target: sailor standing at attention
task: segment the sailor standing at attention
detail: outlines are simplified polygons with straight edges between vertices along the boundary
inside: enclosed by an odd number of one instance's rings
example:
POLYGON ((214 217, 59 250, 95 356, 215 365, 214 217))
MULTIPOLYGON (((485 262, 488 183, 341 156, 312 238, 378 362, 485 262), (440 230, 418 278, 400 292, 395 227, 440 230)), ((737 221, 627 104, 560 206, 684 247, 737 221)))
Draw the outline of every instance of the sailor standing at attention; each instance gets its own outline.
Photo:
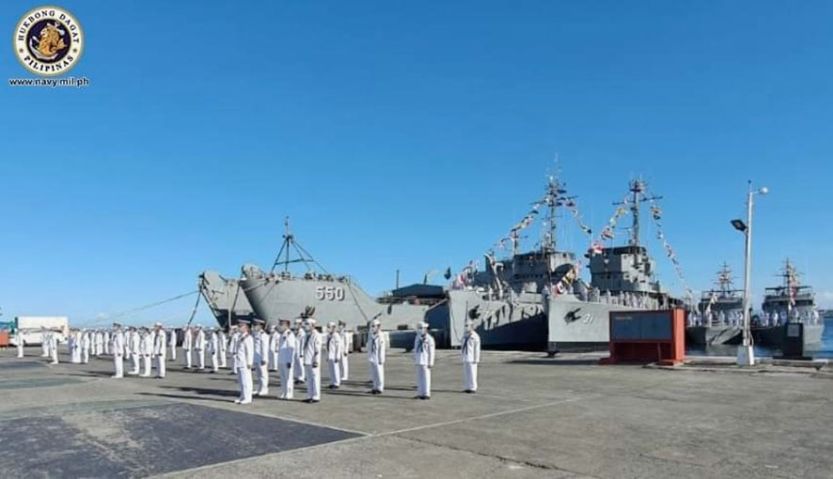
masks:
POLYGON ((72 329, 70 332, 68 343, 71 363, 76 364, 81 364, 81 353, 80 334, 78 330, 72 329))
POLYGON ((155 328, 153 354, 156 362, 156 367, 157 373, 156 378, 161 379, 165 378, 166 374, 167 338, 166 332, 163 328, 161 323, 157 322, 155 328))
POLYGON ((232 365, 232 369, 231 373, 237 375, 237 369, 234 357, 236 356, 241 335, 239 327, 235 325, 231 327, 230 331, 229 346, 229 354, 231 358, 232 365))
POLYGON ((51 364, 59 364, 58 357, 58 337, 57 332, 51 332, 49 336, 49 347, 50 355, 52 359, 51 364))
POLYGON ((183 353, 185 360, 185 369, 191 369, 192 365, 193 336, 193 329, 189 326, 184 327, 184 335, 182 349, 183 347, 183 353))
POLYGON ((212 368, 211 373, 216 373, 218 369, 219 337, 216 328, 212 328, 210 331, 208 340, 207 345, 207 351, 210 357, 211 364, 212 368))
POLYGON ((109 355, 110 353, 110 349, 111 335, 109 330, 105 329, 103 333, 103 351, 105 355, 109 355))
POLYGON ((114 363, 114 373, 113 378, 119 379, 124 377, 124 347, 125 339, 120 324, 117 323, 113 325, 114 328, 111 340, 112 342, 112 348, 114 363))
POLYGON ((321 384, 320 369, 320 365, 322 346, 322 341, 320 333, 315 328, 315 319, 308 318, 303 322, 304 336, 302 345, 302 361, 305 368, 305 374, 307 381, 307 399, 303 402, 312 403, 318 403, 320 400, 320 390, 321 384))
POLYGON ((418 325, 418 330, 414 346, 414 361, 416 366, 417 378, 417 394, 416 398, 424 400, 430 399, 431 393, 431 369, 434 365, 435 347, 435 343, 434 339, 428 332, 428 324, 421 321, 418 325))
POLYGON ((341 334, 337 331, 336 322, 329 322, 327 326, 326 346, 327 352, 328 370, 330 378, 329 389, 339 389, 341 382, 341 373, 340 364, 343 354, 341 338, 341 334))
POLYGON ((205 351, 206 339, 205 332, 202 326, 198 325, 197 328, 194 340, 194 349, 197 355, 198 360, 198 364, 199 370, 205 370, 205 351))
POLYGON ((17 351, 17 358, 24 358, 24 341, 21 329, 17 328, 15 332, 15 340, 17 351))
POLYGON ((170 361, 176 361, 177 345, 177 334, 175 328, 170 328, 167 334, 169 343, 170 351, 170 361))
POLYGON ((301 319, 295 319, 295 329, 296 341, 298 346, 296 349, 296 354, 293 367, 294 380, 295 384, 300 384, 305 382, 305 368, 303 362, 303 346, 305 343, 306 332, 303 327, 301 319))
POLYGON ((134 327, 130 327, 130 345, 131 357, 133 365, 133 368, 130 374, 136 375, 140 374, 141 343, 141 337, 138 330, 134 327))
POLYGON ((49 333, 45 327, 41 327, 42 349, 42 353, 41 357, 46 358, 50 356, 49 350, 48 337, 49 333))
POLYGON ((140 351, 143 363, 143 371, 141 375, 143 377, 151 377, 151 357, 153 350, 153 338, 150 332, 147 328, 143 327, 141 331, 141 338, 140 351))
POLYGON ((269 379, 268 362, 270 337, 264 330, 265 321, 258 319, 254 319, 254 332, 253 336, 254 348, 254 365, 258 381, 258 388, 254 396, 259 396, 268 394, 269 379))
POLYGON ((269 364, 270 370, 275 371, 279 371, 278 354, 279 346, 281 334, 278 332, 278 328, 274 325, 270 329, 269 354, 269 364))
POLYGON ((227 368, 227 361, 226 357, 227 351, 227 338, 225 333, 222 329, 218 329, 218 352, 220 364, 219 366, 222 368, 227 368))
POLYGON ((290 321, 285 319, 280 319, 278 329, 279 335, 278 358, 281 392, 279 398, 289 400, 294 398, 294 381, 292 369, 295 360, 297 347, 295 335, 290 328, 290 321))
POLYGON ((91 342, 90 333, 87 329, 82 332, 81 341, 82 363, 87 364, 89 361, 91 342))
POLYGON ((476 393, 478 386, 478 365, 480 360, 481 344, 480 338, 478 334, 474 329, 473 323, 466 322, 463 343, 461 347, 461 353, 463 365, 464 389, 464 393, 476 393))
POLYGON ((381 394, 384 390, 384 368, 386 349, 386 345, 383 334, 381 331, 381 325, 380 320, 376 319, 371 322, 371 333, 368 339, 368 360, 370 364, 370 371, 372 383, 372 387, 371 394, 381 394))
POLYGON ((240 397, 234 402, 237 404, 250 404, 252 401, 252 392, 253 388, 252 373, 251 369, 254 361, 254 342, 252 337, 249 333, 249 326, 247 321, 241 320, 238 322, 240 333, 239 339, 234 349, 234 359, 233 366, 237 373, 240 392, 240 397))
POLYGON ((101 330, 96 330, 94 335, 95 340, 94 345, 95 343, 94 353, 96 357, 100 357, 103 353, 103 334, 101 330))
POLYGON ((351 335, 347 329, 346 322, 340 319, 338 323, 339 327, 338 331, 341 337, 342 347, 342 356, 340 364, 341 381, 347 381, 349 376, 349 351, 350 353, 351 335))

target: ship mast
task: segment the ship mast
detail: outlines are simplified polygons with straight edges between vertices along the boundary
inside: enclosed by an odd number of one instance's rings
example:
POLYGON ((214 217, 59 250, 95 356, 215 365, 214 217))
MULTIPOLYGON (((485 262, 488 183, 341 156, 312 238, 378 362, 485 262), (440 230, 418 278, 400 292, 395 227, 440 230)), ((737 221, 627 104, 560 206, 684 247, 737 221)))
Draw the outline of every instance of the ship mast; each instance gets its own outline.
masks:
POLYGON ((614 203, 615 206, 629 206, 632 218, 631 234, 629 242, 629 246, 639 246, 640 242, 640 206, 642 202, 662 199, 661 195, 648 197, 644 194, 647 190, 647 183, 641 179, 637 179, 630 182, 629 189, 631 196, 630 200, 623 202, 614 203))
POLYGON ((562 196, 566 194, 565 186, 554 176, 549 176, 546 192, 544 200, 548 208, 548 215, 547 219, 548 225, 548 230, 542 243, 542 250, 547 253, 552 253, 556 251, 556 241, 557 227, 556 220, 557 208, 564 205, 577 197, 574 196, 570 197, 562 196))
POLYGON ((283 242, 274 262, 271 271, 274 272, 280 265, 284 273, 288 273, 291 264, 296 263, 303 263, 309 273, 314 271, 316 266, 322 271, 326 273, 326 271, 296 240, 290 229, 289 222, 289 218, 285 217, 284 223, 285 231, 283 237, 283 242), (293 259, 290 252, 294 249, 297 257, 293 259))
POLYGON ((731 291, 733 283, 731 275, 731 271, 727 263, 724 262, 722 269, 718 273, 717 284, 722 294, 727 295, 731 291))

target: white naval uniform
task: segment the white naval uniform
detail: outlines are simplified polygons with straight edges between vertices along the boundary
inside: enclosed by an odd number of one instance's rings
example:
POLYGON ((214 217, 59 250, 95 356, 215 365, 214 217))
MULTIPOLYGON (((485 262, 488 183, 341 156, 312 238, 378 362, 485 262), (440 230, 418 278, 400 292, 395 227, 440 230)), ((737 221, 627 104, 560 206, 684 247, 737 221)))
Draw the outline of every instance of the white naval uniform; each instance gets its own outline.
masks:
POLYGON ((341 383, 341 377, 340 362, 343 357, 342 342, 340 333, 336 332, 326 334, 326 340, 327 360, 331 386, 339 387, 341 383))
POLYGON ((177 351, 177 334, 175 329, 172 329, 167 332, 169 342, 170 352, 170 360, 176 361, 177 351))
POLYGON ((109 355, 111 347, 110 349, 111 336, 110 332, 105 330, 103 334, 103 351, 105 355, 109 355))
POLYGON ((472 331, 465 334, 461 348, 461 353, 463 365, 464 385, 464 389, 468 391, 476 391, 478 387, 478 365, 480 361, 481 343, 478 333, 472 331))
POLYGON ((97 357, 101 356, 103 352, 103 333, 100 331, 96 331, 94 335, 94 355, 97 357))
POLYGON ((349 377, 349 369, 350 333, 345 329, 339 332, 341 337, 342 347, 342 356, 340 366, 341 381, 346 381, 349 377))
POLYGON ((290 329, 279 335, 278 355, 277 362, 278 361, 281 389, 280 399, 294 399, 294 380, 292 371, 296 356, 297 342, 294 334, 290 329))
POLYGON ((89 360, 91 344, 90 332, 86 331, 82 333, 81 341, 82 363, 87 364, 89 360))
POLYGON ((70 335, 68 344, 69 346, 71 362, 74 364, 81 364, 81 337, 80 332, 74 332, 70 335))
POLYGON ((210 357, 212 371, 216 373, 218 370, 219 365, 218 361, 219 345, 219 340, 218 335, 216 331, 212 331, 209 336, 207 344, 207 351, 210 357))
POLYGON ((320 373, 322 345, 321 335, 317 330, 313 329, 306 333, 303 339, 301 350, 303 366, 304 364, 307 386, 307 398, 318 402, 320 399, 321 377, 320 373))
POLYGON ((142 357, 143 368, 142 377, 150 377, 151 373, 151 357, 153 350, 153 337, 150 332, 141 336, 140 352, 142 357))
POLYGON ((184 335, 182 347, 185 360, 186 369, 190 369, 192 366, 192 362, 193 336, 193 331, 187 328, 184 331, 184 335))
POLYGON ((125 340, 123 332, 118 330, 113 333, 111 340, 112 342, 112 348, 114 363, 114 373, 113 378, 123 378, 124 374, 124 346, 125 340))
POLYGON ((370 374, 373 385, 372 389, 380 392, 384 392, 384 382, 385 380, 384 367, 386 351, 386 345, 383 334, 380 332, 371 335, 368 341, 368 360, 370 364, 370 374))
POLYGON ((299 327, 295 333, 296 337, 296 344, 297 344, 293 367, 294 380, 301 382, 305 382, 305 367, 303 361, 303 347, 306 335, 306 331, 299 327))
POLYGON ((24 356, 24 341, 20 329, 17 329, 16 334, 17 359, 18 358, 23 358, 24 356))
POLYGON ((234 359, 237 353, 238 348, 241 335, 240 331, 236 331, 230 336, 229 345, 229 354, 232 360, 232 373, 237 374, 237 367, 236 363, 234 359))
POLYGON ((251 370, 254 360, 254 342, 251 334, 246 334, 245 336, 241 336, 236 345, 235 350, 233 366, 237 373, 240 390, 240 395, 239 400, 241 404, 247 404, 252 402, 253 383, 251 370))
POLYGON ((138 331, 133 330, 130 334, 130 346, 131 357, 133 365, 133 369, 130 373, 136 375, 140 374, 141 341, 141 337, 138 331))
POLYGON ((201 370, 205 369, 205 350, 206 340, 205 333, 203 329, 199 329, 196 334, 194 340, 194 349, 197 355, 199 369, 201 370))
POLYGON ((268 362, 270 337, 265 331, 256 331, 253 338, 254 346, 254 367, 257 374, 258 384, 256 395, 264 395, 268 394, 269 380, 268 362))
POLYGON ((57 334, 53 332, 49 336, 49 350, 52 361, 50 362, 53 364, 59 364, 58 357, 58 353, 57 334))
POLYGON ((221 330, 218 334, 219 350, 218 350, 220 365, 218 365, 222 368, 227 368, 227 338, 226 334, 221 330))
POLYGON ((42 353, 41 357, 42 357, 46 358, 50 356, 49 347, 49 332, 42 330, 41 339, 42 337, 42 353))
POLYGON ((431 368, 434 364, 435 348, 435 342, 433 337, 427 333, 423 336, 421 333, 417 333, 414 345, 414 362, 416 367, 417 377, 417 395, 420 396, 430 397, 431 393, 431 368))
POLYGON ((155 359, 157 372, 156 378, 165 378, 166 374, 167 339, 166 331, 163 329, 159 329, 154 336, 153 355, 155 359))
POLYGON ((270 334, 269 349, 269 366, 270 370, 274 371, 278 371, 278 353, 281 334, 276 329, 270 334))

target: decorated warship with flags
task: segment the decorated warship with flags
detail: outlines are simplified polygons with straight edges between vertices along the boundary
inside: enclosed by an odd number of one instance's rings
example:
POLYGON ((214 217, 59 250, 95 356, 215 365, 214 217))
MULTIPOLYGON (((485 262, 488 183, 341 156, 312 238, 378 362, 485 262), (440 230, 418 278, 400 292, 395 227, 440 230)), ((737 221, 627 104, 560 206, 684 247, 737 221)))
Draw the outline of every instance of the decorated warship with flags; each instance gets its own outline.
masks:
POLYGON ((752 333, 755 344, 777 348, 782 346, 789 323, 802 323, 804 332, 803 343, 811 348, 820 344, 824 329, 824 323, 816 306, 814 289, 810 286, 801 284, 800 274, 788 258, 779 276, 784 280, 780 286, 766 288, 762 308, 762 314, 753 324, 752 333))
POLYGON ((743 290, 734 288, 732 273, 728 265, 724 263, 722 269, 717 273, 716 288, 703 292, 696 311, 691 312, 689 316, 689 323, 686 329, 686 338, 691 344, 700 345, 715 345, 737 341, 740 333, 743 320, 743 290))
POLYGON ((589 261, 591 280, 589 284, 571 279, 578 276, 577 265, 573 275, 562 278, 548 297, 548 352, 553 355, 560 349, 591 349, 606 348, 609 341, 609 312, 631 309, 636 310, 664 309, 681 305, 681 301, 671 297, 656 277, 656 265, 640 238, 641 205, 648 203, 656 231, 657 239, 662 242, 667 257, 690 298, 691 293, 686 284, 677 255, 669 243, 662 228, 662 211, 657 202, 661 197, 649 194, 646 181, 639 179, 630 182, 628 192, 622 201, 614 204, 617 208, 598 238, 593 244, 585 256, 589 261), (603 246, 605 241, 613 242, 618 221, 628 213, 632 219, 628 244, 624 246, 603 246))
POLYGON ((418 284, 395 289, 382 297, 374 298, 364 291, 354 279, 348 276, 336 276, 328 272, 300 245, 291 231, 287 219, 282 245, 270 271, 266 272, 256 265, 248 264, 242 267, 241 287, 248 299, 256 316, 265 320, 270 325, 276 325, 280 319, 297 319, 306 311, 320 321, 344 321, 349 329, 365 328, 370 320, 379 319, 383 329, 390 330, 406 325, 412 326, 425 318, 446 314, 442 304, 444 296, 442 286, 418 284))

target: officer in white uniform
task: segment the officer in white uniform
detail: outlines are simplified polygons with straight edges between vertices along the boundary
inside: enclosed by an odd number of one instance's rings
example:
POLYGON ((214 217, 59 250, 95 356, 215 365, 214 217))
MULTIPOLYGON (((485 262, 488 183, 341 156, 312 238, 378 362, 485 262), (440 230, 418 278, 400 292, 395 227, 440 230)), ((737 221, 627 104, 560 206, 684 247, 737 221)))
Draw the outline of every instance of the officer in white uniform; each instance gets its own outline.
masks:
POLYGON ((464 389, 464 393, 476 393, 478 386, 477 378, 478 374, 478 365, 480 360, 481 344, 480 338, 478 334, 474 329, 473 323, 467 322, 465 326, 465 331, 463 341, 461 348, 461 354, 463 365, 464 389))
POLYGON ((212 328, 209 334, 209 338, 207 344, 207 350, 210 357, 211 364, 212 368, 211 373, 217 373, 219 365, 219 338, 217 328, 212 328))
POLYGON ((151 377, 151 366, 152 368, 151 358, 153 351, 153 337, 147 328, 142 328, 141 333, 140 346, 140 350, 143 366, 143 371, 140 377, 151 377))
POLYGON ((114 364, 114 373, 113 378, 120 379, 124 377, 124 346, 125 340, 121 325, 117 323, 113 325, 114 329, 111 339, 114 364))
POLYGON ((304 402, 311 403, 318 403, 320 400, 320 395, 321 379, 320 372, 322 345, 321 335, 315 328, 315 320, 311 318, 304 320, 303 326, 304 334, 302 346, 302 361, 304 366, 307 385, 307 398, 304 402))
POLYGON ((109 330, 104 330, 103 335, 103 352, 106 356, 110 354, 110 349, 111 335, 109 330))
POLYGON ((141 347, 141 336, 139 332, 135 327, 130 327, 130 349, 133 368, 130 374, 136 375, 140 375, 141 347))
POLYGON ((416 398, 424 400, 430 399, 431 393, 431 369, 434 365, 435 347, 435 343, 434 339, 428 332, 428 324, 424 322, 420 322, 414 344, 414 362, 416 367, 417 379, 417 394, 416 398))
POLYGON ((338 389, 341 384, 341 374, 340 363, 343 356, 342 339, 341 335, 337 330, 336 322, 329 322, 327 326, 326 344, 328 368, 330 379, 329 389, 338 389))
POLYGON ((238 380, 240 391, 240 397, 234 402, 237 404, 252 404, 252 397, 253 385, 251 368, 253 367, 254 357, 254 342, 252 337, 249 333, 249 326, 247 321, 241 320, 239 322, 240 337, 234 349, 234 359, 233 366, 238 376, 238 380))
POLYGON ((58 357, 58 338, 56 332, 51 332, 49 335, 49 351, 51 358, 51 364, 59 364, 58 357))
POLYGON ((24 358, 24 341, 21 329, 17 328, 15 334, 15 338, 17 350, 17 358, 24 358))
POLYGON ((338 320, 339 329, 338 330, 341 337, 342 349, 342 357, 340 363, 340 367, 341 381, 347 381, 349 377, 349 357, 351 337, 350 333, 347 328, 345 320, 338 320))
POLYGON ((218 365, 222 368, 227 368, 227 357, 226 359, 227 351, 228 339, 224 331, 221 328, 218 332, 218 352, 220 364, 218 365))
POLYGON ((280 339, 280 334, 277 327, 274 325, 270 327, 269 356, 269 367, 271 371, 279 371, 278 354, 280 339))
POLYGON ((293 366, 296 356, 296 351, 297 347, 296 338, 290 327, 290 321, 285 319, 280 319, 278 329, 279 335, 278 356, 277 361, 279 366, 279 370, 281 386, 281 392, 279 398, 289 400, 294 398, 294 387, 293 366))
POLYGON ((191 369, 192 365, 192 356, 194 336, 194 332, 192 327, 188 326, 184 328, 184 335, 182 347, 185 360, 185 369, 191 369))
POLYGON ((270 337, 264 330, 265 321, 258 319, 254 319, 254 332, 253 336, 254 348, 254 366, 258 381, 258 388, 254 396, 268 395, 269 378, 268 363, 270 337))
POLYGON ((306 369, 303 363, 303 348, 306 332, 303 327, 302 320, 297 318, 295 321, 295 332, 297 345, 293 371, 295 382, 295 384, 300 384, 305 382, 305 373, 306 369))
POLYGON ((198 325, 197 327, 193 345, 198 361, 198 366, 199 370, 205 370, 205 351, 206 339, 205 332, 202 326, 198 325))
POLYGON ((45 327, 41 327, 42 347, 42 353, 41 357, 47 358, 50 356, 49 347, 49 331, 45 327))
POLYGON ((76 364, 81 364, 81 339, 80 332, 74 328, 70 333, 68 344, 70 355, 71 363, 76 364))
POLYGON ((175 328, 171 328, 167 333, 169 343, 170 351, 170 361, 176 361, 177 349, 177 334, 175 328))
POLYGON ((232 360, 232 369, 231 374, 237 374, 236 367, 234 360, 241 335, 240 331, 237 325, 233 325, 230 330, 229 347, 229 354, 232 360))
POLYGON ((382 394, 384 390, 384 386, 385 376, 384 367, 386 351, 386 345, 383 333, 381 331, 381 325, 380 320, 376 319, 371 322, 371 332, 369 337, 367 346, 368 350, 368 360, 370 364, 370 371, 372 386, 371 394, 382 394))
POLYGON ((155 325, 154 344, 153 349, 153 355, 155 359, 157 372, 156 379, 164 379, 166 375, 166 361, 168 344, 166 331, 163 329, 162 324, 157 322, 155 325))
POLYGON ((86 330, 82 331, 81 342, 82 362, 86 365, 89 361, 90 351, 91 345, 91 341, 90 332, 86 330))

